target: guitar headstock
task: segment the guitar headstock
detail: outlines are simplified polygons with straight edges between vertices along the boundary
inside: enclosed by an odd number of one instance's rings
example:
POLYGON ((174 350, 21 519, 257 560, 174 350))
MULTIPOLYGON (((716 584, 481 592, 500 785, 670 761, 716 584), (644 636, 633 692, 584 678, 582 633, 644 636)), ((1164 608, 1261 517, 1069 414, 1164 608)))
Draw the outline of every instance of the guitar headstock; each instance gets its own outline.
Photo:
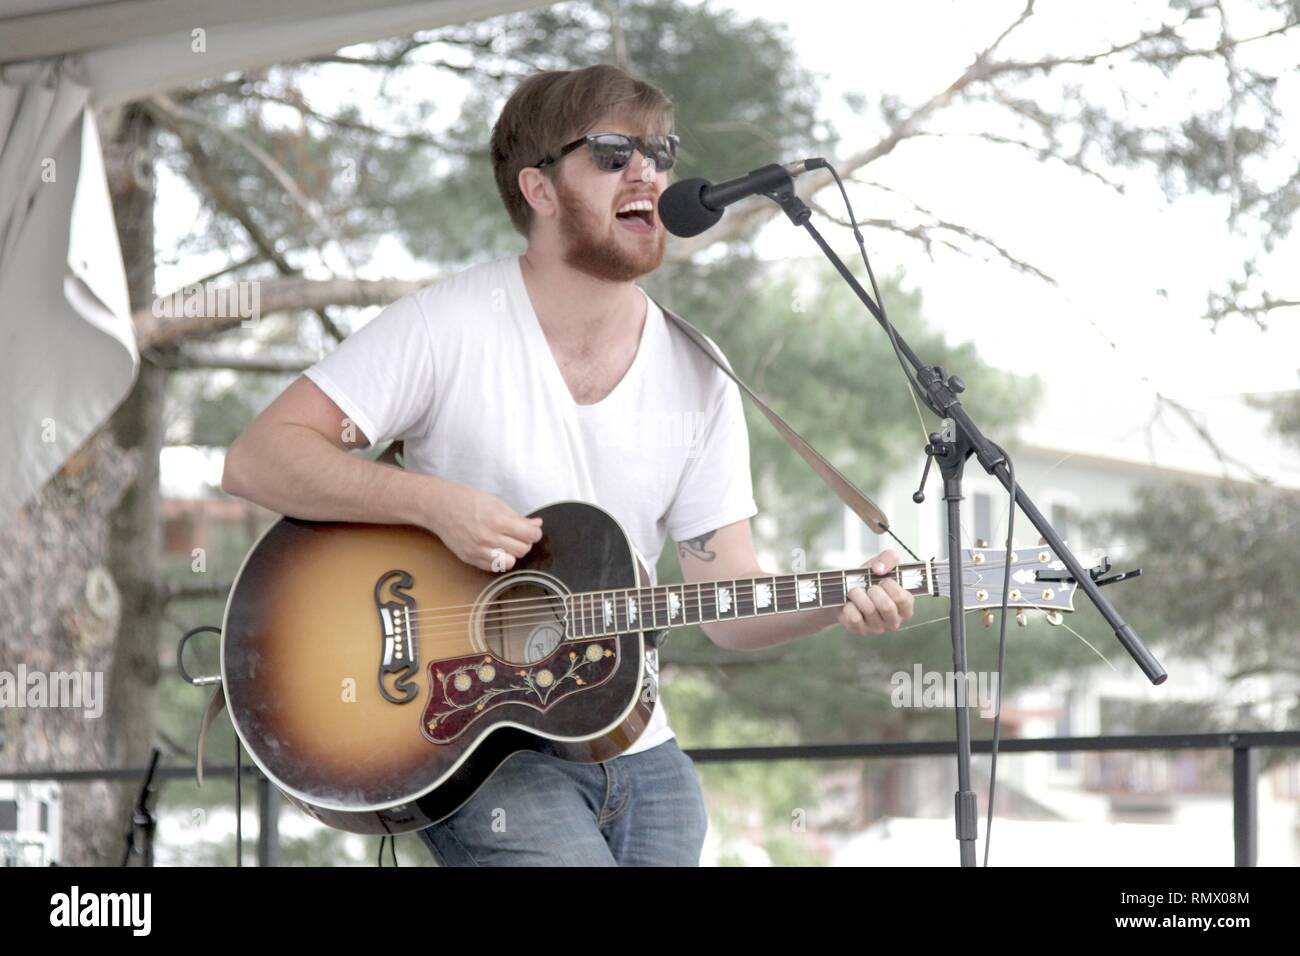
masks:
MULTIPOLYGON (((1078 587, 1077 581, 1070 580, 1065 565, 1050 546, 1041 544, 1036 546, 1016 548, 1008 554, 1007 550, 977 547, 962 549, 963 605, 966 611, 983 610, 993 611, 1001 606, 1006 565, 1011 564, 1006 606, 1018 609, 1039 609, 1047 612, 1050 623, 1059 623, 1059 612, 1073 612, 1073 596, 1078 587)), ((951 595, 947 585, 946 560, 934 559, 941 595, 951 595)))

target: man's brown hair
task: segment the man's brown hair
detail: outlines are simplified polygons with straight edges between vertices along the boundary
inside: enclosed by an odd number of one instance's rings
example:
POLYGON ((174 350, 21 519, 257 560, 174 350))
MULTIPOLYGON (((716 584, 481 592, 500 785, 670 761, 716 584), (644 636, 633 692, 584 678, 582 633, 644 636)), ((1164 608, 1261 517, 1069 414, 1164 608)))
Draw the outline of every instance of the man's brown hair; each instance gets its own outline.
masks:
POLYGON ((673 104, 663 92, 614 66, 602 64, 579 70, 541 72, 522 81, 509 97, 492 129, 490 151, 497 188, 515 229, 527 238, 534 212, 517 185, 521 169, 555 156, 564 145, 579 138, 607 113, 625 122, 634 134, 669 133, 673 125, 673 104))

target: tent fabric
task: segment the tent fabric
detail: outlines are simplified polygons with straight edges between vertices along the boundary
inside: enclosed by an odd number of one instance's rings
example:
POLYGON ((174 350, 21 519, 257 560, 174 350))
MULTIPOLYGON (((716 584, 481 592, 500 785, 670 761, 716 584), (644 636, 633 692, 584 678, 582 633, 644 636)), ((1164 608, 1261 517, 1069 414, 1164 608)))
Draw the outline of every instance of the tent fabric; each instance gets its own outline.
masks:
POLYGON ((127 287, 96 126, 89 104, 90 88, 70 76, 64 64, 48 63, 29 68, 24 83, 0 82, 0 299, 0 420, 0 523, 6 523, 121 403, 134 381, 139 359, 131 326, 127 287))
POLYGON ((63 0, 54 10, 43 0, 0 0, 0 443, 0 525, 7 523, 129 394, 140 360, 130 320, 128 294, 94 116, 96 111, 205 79, 334 51, 345 46, 546 5, 538 0, 429 0, 417 3, 387 3, 382 0, 155 0, 63 0))

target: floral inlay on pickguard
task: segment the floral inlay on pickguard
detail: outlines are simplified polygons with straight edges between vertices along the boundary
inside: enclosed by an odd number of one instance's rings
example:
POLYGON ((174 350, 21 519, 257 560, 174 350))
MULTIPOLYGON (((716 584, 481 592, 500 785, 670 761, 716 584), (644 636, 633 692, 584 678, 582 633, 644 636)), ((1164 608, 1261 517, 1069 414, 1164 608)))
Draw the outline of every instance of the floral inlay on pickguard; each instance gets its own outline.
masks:
POLYGON ((561 643, 550 656, 529 664, 512 664, 486 653, 428 663, 430 697, 421 719, 421 731, 433 743, 446 743, 453 739, 481 714, 492 707, 507 703, 525 703, 544 711, 563 697, 605 683, 617 669, 619 658, 619 642, 616 636, 574 642, 561 643))

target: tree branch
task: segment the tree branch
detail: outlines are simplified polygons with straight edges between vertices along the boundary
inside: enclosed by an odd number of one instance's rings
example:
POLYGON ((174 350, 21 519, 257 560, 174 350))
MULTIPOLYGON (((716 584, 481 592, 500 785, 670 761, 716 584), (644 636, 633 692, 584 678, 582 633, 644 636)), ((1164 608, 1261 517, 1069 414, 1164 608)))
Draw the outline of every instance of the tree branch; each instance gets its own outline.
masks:
MULTIPOLYGON (((901 193, 881 184, 853 178, 855 182, 884 190, 900 197, 910 204, 915 211, 929 218, 931 222, 908 228, 886 220, 865 220, 857 224, 890 228, 919 239, 925 244, 929 255, 929 241, 928 230, 936 229, 964 237, 979 246, 985 247, 1019 271, 1036 277, 1052 285, 1058 284, 1055 279, 1030 263, 1017 257, 992 239, 968 227, 942 219, 938 215, 901 193)), ((822 215, 839 225, 848 227, 852 224, 812 203, 822 215)), ((939 241, 959 252, 964 251, 950 242, 939 241)))
POLYGON ((387 131, 356 120, 351 120, 323 113, 311 107, 296 89, 292 94, 277 95, 261 91, 255 91, 240 95, 241 100, 255 100, 287 106, 297 111, 302 115, 339 129, 343 129, 366 133, 375 137, 436 148, 447 152, 445 145, 433 137, 421 133, 407 132, 403 133, 387 131))
MULTIPOLYGON (((282 275, 291 276, 301 274, 277 250, 273 241, 254 219, 248 206, 235 197, 215 173, 209 156, 197 139, 186 127, 184 121, 203 126, 248 145, 256 158, 259 153, 269 162, 271 171, 282 168, 250 141, 218 126, 200 114, 181 109, 162 97, 153 97, 149 104, 151 113, 179 138, 208 194, 221 210, 238 222, 262 254, 271 261, 282 275)), ((314 311, 325 332, 340 343, 346 336, 322 308, 314 311)), ((289 185, 290 194, 307 198, 285 172, 285 180, 289 185)), ((332 235, 342 252, 341 240, 327 228, 327 235, 332 235)))
MULTIPOLYGON (((936 112, 944 108, 962 91, 974 81, 986 79, 990 68, 985 59, 1007 36, 1031 15, 1033 3, 1029 3, 1021 14, 944 89, 929 99, 891 127, 887 134, 872 146, 845 159, 836 167, 842 178, 892 152, 900 142, 916 134, 921 124, 936 112)), ((779 208, 769 202, 747 202, 738 205, 719 226, 698 237, 677 242, 670 247, 666 258, 673 262, 684 262, 702 250, 715 244, 751 235, 779 212, 779 208)), ((796 195, 806 203, 819 191, 835 182, 828 170, 816 170, 800 177, 796 182, 796 195)))
POLYGON ((299 372, 315 364, 318 358, 307 355, 299 355, 280 358, 272 356, 256 357, 197 350, 182 350, 157 357, 158 364, 171 370, 228 370, 249 373, 283 374, 299 372))
POLYGON ((1038 160, 1052 159, 1062 163, 1089 177, 1096 179, 1102 184, 1120 194, 1126 193, 1124 185, 1108 178, 1099 171, 1090 167, 1077 156, 1072 157, 1061 154, 1054 149, 1054 144, 1036 145, 1027 141, 986 132, 937 132, 923 131, 916 134, 917 138, 938 138, 957 137, 981 139, 990 143, 1017 147, 1034 154, 1038 160))

